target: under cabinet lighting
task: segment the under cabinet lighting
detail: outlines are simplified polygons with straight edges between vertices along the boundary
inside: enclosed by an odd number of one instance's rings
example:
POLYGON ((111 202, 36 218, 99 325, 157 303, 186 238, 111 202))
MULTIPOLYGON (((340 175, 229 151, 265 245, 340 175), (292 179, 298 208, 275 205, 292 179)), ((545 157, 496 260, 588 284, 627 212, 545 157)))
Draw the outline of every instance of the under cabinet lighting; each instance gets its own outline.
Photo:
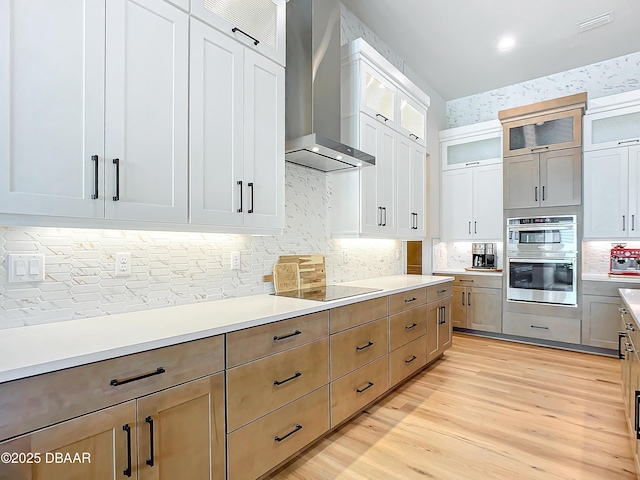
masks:
POLYGON ((313 147, 312 150, 314 152, 318 152, 320 150, 319 147, 313 147))
POLYGON ((336 158, 338 160, 342 160, 343 158, 343 156, 341 155, 337 155, 336 158))

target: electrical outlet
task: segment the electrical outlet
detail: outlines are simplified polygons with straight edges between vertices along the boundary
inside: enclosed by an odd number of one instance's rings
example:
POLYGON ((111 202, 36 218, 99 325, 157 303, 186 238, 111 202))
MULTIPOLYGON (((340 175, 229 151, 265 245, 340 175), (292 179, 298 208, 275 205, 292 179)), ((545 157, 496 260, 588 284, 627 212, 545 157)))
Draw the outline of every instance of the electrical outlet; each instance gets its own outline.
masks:
POLYGON ((240 252, 234 251, 236 252, 231 252, 231 269, 234 270, 240 270, 241 266, 240 252))
POLYGON ((342 260, 343 264, 345 264, 349 263, 349 254, 348 250, 342 250, 342 260))
POLYGON ((115 268, 115 276, 119 277, 131 276, 131 253, 127 252, 116 253, 115 268))

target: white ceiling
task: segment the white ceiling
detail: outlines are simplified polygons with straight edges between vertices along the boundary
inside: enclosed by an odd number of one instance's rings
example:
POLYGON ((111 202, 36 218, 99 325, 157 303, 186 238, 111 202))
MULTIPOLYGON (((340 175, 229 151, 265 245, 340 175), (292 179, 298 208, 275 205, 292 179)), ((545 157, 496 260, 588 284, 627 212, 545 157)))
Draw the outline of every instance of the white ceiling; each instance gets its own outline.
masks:
POLYGON ((640 0, 341 0, 345 5, 371 29, 419 75, 446 100, 454 99, 537 78, 627 54, 640 51, 640 0), (610 24, 579 34, 578 23, 613 9, 613 20, 610 24), (499 52, 495 46, 504 34, 515 36, 516 46, 508 52, 499 52))

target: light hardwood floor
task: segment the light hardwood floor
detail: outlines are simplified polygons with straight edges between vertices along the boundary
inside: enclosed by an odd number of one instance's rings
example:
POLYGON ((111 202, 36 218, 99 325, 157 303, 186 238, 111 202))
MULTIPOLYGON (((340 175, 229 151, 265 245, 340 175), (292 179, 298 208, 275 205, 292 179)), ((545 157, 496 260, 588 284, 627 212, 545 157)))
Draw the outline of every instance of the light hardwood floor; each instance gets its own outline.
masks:
POLYGON ((625 422, 620 380, 620 362, 615 359, 456 334, 452 347, 444 357, 354 420, 341 428, 271 476, 272 479, 465 479, 582 479, 605 480, 636 478, 625 422))

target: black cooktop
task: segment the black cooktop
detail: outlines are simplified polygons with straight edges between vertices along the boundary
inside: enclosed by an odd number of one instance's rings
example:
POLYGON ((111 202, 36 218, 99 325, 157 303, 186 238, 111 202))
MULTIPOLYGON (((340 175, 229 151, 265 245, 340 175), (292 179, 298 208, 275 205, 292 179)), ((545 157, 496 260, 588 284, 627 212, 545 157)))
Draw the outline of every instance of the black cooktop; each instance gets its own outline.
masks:
POLYGON ((272 295, 319 301, 329 301, 374 292, 381 291, 381 289, 370 288, 349 286, 331 285, 327 285, 323 287, 300 290, 294 290, 275 293, 272 295))

